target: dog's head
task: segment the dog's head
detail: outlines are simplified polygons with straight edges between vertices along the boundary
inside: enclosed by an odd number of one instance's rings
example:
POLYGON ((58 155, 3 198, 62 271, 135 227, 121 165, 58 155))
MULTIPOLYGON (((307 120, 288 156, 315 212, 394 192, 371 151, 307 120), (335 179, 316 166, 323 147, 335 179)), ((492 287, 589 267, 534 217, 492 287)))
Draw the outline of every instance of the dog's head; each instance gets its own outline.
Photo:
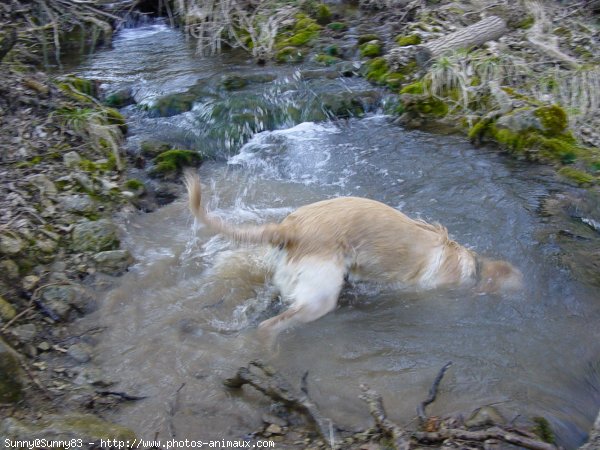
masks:
POLYGON ((489 293, 504 292, 514 292, 523 289, 523 276, 520 270, 516 268, 508 262, 499 260, 492 260, 485 258, 480 258, 479 263, 479 278, 477 286, 480 291, 489 293))

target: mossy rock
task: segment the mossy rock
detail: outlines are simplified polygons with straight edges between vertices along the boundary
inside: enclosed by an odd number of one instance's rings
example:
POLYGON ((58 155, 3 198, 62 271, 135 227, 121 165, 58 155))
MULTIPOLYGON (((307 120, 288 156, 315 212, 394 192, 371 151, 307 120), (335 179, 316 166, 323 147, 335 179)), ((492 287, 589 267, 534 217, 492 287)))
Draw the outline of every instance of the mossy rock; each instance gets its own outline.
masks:
POLYGON ((328 5, 322 3, 318 5, 317 4, 315 17, 318 24, 322 25, 326 25, 330 23, 332 18, 332 13, 328 5))
POLYGON ((0 338, 0 403, 15 403, 22 399, 23 395, 23 376, 17 352, 13 349, 0 338))
POLYGON ((118 90, 107 93, 104 99, 104 104, 110 107, 115 108, 119 108, 130 105, 136 103, 133 97, 132 88, 123 88, 118 90))
POLYGON ((341 61, 340 58, 326 54, 319 54, 315 56, 314 61, 322 65, 329 66, 337 63, 341 61))
POLYGON ((569 166, 566 166, 561 168, 558 172, 561 176, 581 186, 586 186, 594 184, 597 181, 595 177, 583 171, 574 168, 569 166))
POLYGON ((515 28, 525 29, 529 29, 530 28, 534 25, 535 21, 535 19, 533 15, 528 15, 520 21, 515 24, 515 28))
POLYGON ((142 141, 140 144, 140 153, 144 156, 153 158, 164 152, 169 150, 173 147, 169 144, 164 142, 158 141, 142 141))
POLYGON ((405 114, 409 117, 422 117, 441 118, 447 115, 449 110, 448 105, 440 99, 423 94, 411 94, 405 93, 400 95, 400 99, 402 102, 404 114, 405 114))
POLYGON ((124 188, 133 192, 144 189, 144 183, 138 179, 128 179, 124 184, 124 188))
POLYGON ((300 48, 288 46, 281 49, 281 50, 277 51, 274 58, 276 62, 281 63, 301 63, 304 59, 304 53, 300 48))
POLYGON ((391 89, 396 91, 401 88, 402 85, 406 78, 404 74, 395 72, 385 74, 384 84, 391 89))
POLYGON ((226 75, 221 78, 220 85, 222 87, 227 91, 238 90, 243 88, 248 85, 248 80, 242 76, 236 75, 226 75))
POLYGON ((402 88, 400 92, 402 94, 423 94, 425 91, 424 87, 423 82, 419 81, 412 83, 402 88))
POLYGON ((359 49, 361 57, 370 58, 381 56, 383 52, 382 44, 378 41, 371 41, 361 45, 359 49))
POLYGON ((104 107, 103 111, 106 117, 107 123, 111 125, 117 125, 122 133, 125 135, 128 130, 128 128, 125 117, 117 110, 113 108, 109 107, 104 107))
POLYGON ((168 117, 180 114, 191 110, 196 97, 195 95, 185 92, 187 93, 177 93, 168 95, 160 98, 153 103, 148 109, 151 114, 163 117, 168 117))
POLYGON ((386 77, 389 72, 389 68, 386 60, 382 57, 377 57, 365 63, 361 69, 363 76, 369 81, 373 83, 383 83, 386 77))
POLYGON ((339 22, 332 22, 327 25, 327 27, 328 29, 333 31, 336 32, 342 32, 346 30, 347 30, 347 26, 345 23, 339 22))
POLYGON ((568 116, 564 109, 557 105, 551 105, 547 106, 543 106, 538 108, 534 111, 534 115, 540 120, 545 135, 550 136, 557 136, 563 133, 568 126, 568 116))
POLYGON ((72 248, 76 251, 91 251, 96 252, 115 249, 119 247, 119 240, 117 232, 117 228, 111 220, 104 219, 94 221, 90 221, 77 224, 73 229, 72 236, 72 248))
POLYGON ((326 46, 323 50, 323 52, 327 55, 340 57, 342 54, 342 52, 338 46, 334 44, 326 46))
POLYGON ((151 175, 156 176, 166 177, 175 175, 181 171, 184 167, 191 166, 196 166, 202 163, 203 157, 197 152, 189 150, 172 149, 162 153, 155 158, 153 163, 157 164, 151 172, 151 175))
POLYGON ((359 46, 366 43, 373 41, 378 41, 380 40, 378 35, 374 34, 363 34, 365 35, 360 35, 358 38, 358 44, 359 46))
POLYGON ((313 19, 303 14, 296 14, 296 21, 292 29, 279 33, 276 39, 275 47, 281 50, 287 47, 296 47, 307 46, 318 37, 321 29, 321 26, 313 19))
POLYGON ((396 38, 396 43, 400 46, 408 46, 419 45, 422 41, 420 35, 416 34, 413 34, 409 35, 401 35, 396 38))

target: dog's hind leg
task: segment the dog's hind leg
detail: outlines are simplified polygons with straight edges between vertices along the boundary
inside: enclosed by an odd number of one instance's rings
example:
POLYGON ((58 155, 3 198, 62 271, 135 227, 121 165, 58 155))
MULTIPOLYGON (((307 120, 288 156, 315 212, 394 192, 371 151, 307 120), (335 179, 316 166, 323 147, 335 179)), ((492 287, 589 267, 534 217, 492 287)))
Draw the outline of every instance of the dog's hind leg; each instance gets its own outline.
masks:
POLYGON ((287 296, 293 300, 290 308, 277 316, 264 321, 259 326, 259 331, 273 339, 280 333, 286 329, 297 324, 311 322, 321 317, 335 309, 339 295, 344 282, 345 269, 343 264, 331 260, 325 261, 314 258, 308 258, 297 265, 298 272, 292 292, 287 296))

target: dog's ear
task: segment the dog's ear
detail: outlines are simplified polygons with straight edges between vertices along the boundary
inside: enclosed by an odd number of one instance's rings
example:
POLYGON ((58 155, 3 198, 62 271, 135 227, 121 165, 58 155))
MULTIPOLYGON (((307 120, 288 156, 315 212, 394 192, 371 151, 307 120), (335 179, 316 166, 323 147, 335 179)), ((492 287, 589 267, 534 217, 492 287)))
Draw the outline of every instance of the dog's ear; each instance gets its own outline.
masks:
POLYGON ((522 272, 506 261, 481 259, 481 264, 480 279, 477 287, 482 291, 488 293, 503 292, 514 292, 523 289, 523 277, 522 272))

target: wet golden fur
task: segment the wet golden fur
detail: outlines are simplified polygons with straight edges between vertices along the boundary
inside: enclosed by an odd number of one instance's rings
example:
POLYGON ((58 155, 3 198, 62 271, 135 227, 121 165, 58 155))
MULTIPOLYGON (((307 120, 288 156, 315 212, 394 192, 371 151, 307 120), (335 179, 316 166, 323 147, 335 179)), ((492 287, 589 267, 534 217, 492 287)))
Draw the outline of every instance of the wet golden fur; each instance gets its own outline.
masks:
POLYGON ((195 173, 186 172, 185 177, 190 209, 195 216, 215 232, 224 234, 238 243, 254 243, 270 245, 273 249, 272 262, 273 280, 281 295, 292 304, 287 311, 262 323, 259 328, 273 336, 294 324, 316 320, 334 309, 345 279, 374 281, 415 289, 430 289, 447 286, 474 286, 483 291, 490 292, 521 288, 522 274, 508 262, 489 260, 451 240, 443 226, 412 219, 395 209, 374 200, 354 197, 344 197, 321 201, 301 207, 289 215, 281 222, 255 226, 235 226, 223 222, 207 213, 201 204, 201 190, 199 178, 195 173))

